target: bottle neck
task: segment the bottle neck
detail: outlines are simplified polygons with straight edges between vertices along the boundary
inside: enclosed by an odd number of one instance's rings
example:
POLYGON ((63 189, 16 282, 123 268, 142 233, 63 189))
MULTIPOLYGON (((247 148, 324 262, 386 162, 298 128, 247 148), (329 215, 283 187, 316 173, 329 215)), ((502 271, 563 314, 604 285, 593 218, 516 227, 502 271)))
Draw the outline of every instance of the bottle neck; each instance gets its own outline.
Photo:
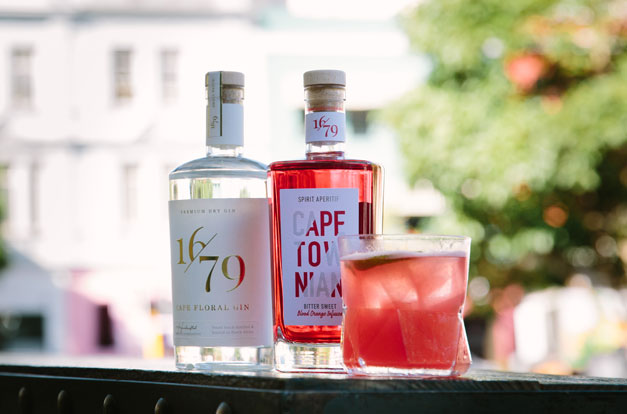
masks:
POLYGON ((320 143, 307 143, 305 153, 306 159, 345 159, 344 147, 344 143, 335 143, 327 145, 320 143))
POLYGON ((219 72, 214 72, 209 74, 207 81, 206 141, 207 149, 207 154, 211 156, 238 156, 242 154, 243 138, 243 109, 244 91, 243 87, 235 85, 223 85, 219 72))
POLYGON ((207 145, 207 157, 241 157, 243 153, 243 146, 239 145, 207 145))
POLYGON ((345 113, 344 109, 345 93, 345 88, 337 85, 312 85, 305 88, 305 115, 306 159, 344 159, 345 126, 345 113))

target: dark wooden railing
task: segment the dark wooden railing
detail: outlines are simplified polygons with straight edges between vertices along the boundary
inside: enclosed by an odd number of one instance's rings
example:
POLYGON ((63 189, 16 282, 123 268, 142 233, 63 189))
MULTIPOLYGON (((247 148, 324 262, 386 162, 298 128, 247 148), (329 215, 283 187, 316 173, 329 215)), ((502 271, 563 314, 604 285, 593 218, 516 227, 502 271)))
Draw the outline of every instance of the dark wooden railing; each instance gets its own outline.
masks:
POLYGON ((147 413, 163 414, 256 413, 382 413, 508 413, 627 413, 627 379, 609 379, 569 376, 553 376, 473 370, 459 379, 391 379, 351 378, 343 375, 301 374, 290 375, 271 372, 219 374, 209 374, 152 368, 144 361, 136 369, 130 363, 127 369, 105 360, 100 366, 55 366, 49 361, 39 365, 35 357, 32 363, 12 362, 9 358, 0 358, 0 414, 42 414, 46 413, 77 414, 102 413, 106 414, 147 413))

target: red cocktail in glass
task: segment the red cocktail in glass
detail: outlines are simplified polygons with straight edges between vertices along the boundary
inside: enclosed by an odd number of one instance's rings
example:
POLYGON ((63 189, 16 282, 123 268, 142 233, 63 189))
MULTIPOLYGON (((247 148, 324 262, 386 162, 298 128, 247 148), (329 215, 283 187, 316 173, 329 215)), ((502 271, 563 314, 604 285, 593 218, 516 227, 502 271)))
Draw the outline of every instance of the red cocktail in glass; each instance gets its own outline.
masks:
POLYGON ((340 244, 344 310, 342 349, 344 365, 351 374, 382 375, 455 375, 465 372, 471 363, 462 315, 467 283, 468 258, 470 239, 464 237, 446 236, 389 236, 361 235, 340 237, 340 244))

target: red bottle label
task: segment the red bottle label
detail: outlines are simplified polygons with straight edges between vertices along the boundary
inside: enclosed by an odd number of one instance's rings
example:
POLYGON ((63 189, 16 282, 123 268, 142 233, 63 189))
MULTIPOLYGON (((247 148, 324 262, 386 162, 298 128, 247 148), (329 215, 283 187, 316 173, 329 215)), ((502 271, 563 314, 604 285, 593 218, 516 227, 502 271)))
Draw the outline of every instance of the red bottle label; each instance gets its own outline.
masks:
POLYGON ((284 325, 335 326, 342 323, 342 288, 341 284, 339 254, 337 246, 337 236, 345 234, 357 234, 359 230, 358 188, 315 188, 311 189, 281 189, 279 194, 281 209, 280 220, 281 228, 283 308, 284 325))

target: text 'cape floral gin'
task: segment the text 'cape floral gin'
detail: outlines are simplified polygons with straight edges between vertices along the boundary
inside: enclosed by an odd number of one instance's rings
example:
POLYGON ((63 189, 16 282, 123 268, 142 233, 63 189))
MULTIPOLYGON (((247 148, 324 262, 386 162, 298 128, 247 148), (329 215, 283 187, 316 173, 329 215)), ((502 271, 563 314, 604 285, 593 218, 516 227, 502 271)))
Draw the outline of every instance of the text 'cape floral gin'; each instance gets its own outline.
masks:
POLYGON ((242 157, 243 126, 244 75, 238 72, 210 72, 206 75, 207 101, 207 156, 181 165, 170 173, 169 202, 175 358, 177 367, 183 369, 217 370, 261 366, 269 367, 272 362, 271 281, 270 274, 269 209, 266 188, 266 165, 242 157))
POLYGON ((382 169, 372 162, 345 159, 343 147, 345 139, 345 73, 337 70, 318 70, 304 73, 305 106, 306 160, 273 162, 269 167, 269 190, 273 219, 273 232, 272 236, 274 313, 275 367, 282 371, 317 370, 322 371, 341 369, 341 355, 339 347, 341 336, 342 310, 342 288, 337 237, 342 234, 373 233, 381 230, 382 169))

